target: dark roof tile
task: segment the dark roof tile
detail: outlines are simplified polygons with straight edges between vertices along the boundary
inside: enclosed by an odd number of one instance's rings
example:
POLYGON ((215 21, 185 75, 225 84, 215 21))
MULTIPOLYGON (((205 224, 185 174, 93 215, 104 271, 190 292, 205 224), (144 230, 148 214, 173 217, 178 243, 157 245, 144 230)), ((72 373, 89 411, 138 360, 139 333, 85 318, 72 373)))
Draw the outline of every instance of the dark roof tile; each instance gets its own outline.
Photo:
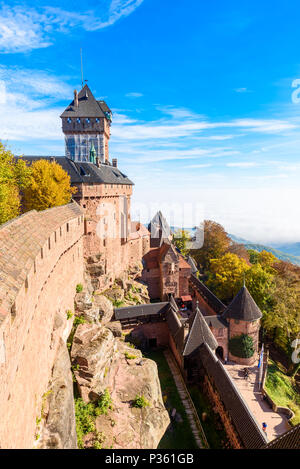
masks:
POLYGON ((262 314, 260 310, 256 304, 254 300, 245 286, 244 285, 223 313, 223 317, 226 319, 231 319, 247 321, 254 321, 261 318, 262 314))
POLYGON ((267 444, 264 449, 300 449, 300 424, 298 424, 290 430, 285 433, 267 444))
POLYGON ((210 348, 214 350, 219 346, 214 336, 199 309, 197 307, 195 316, 187 339, 183 353, 184 356, 187 356, 194 352, 202 343, 207 343, 210 348))
POLYGON ((248 449, 259 449, 265 446, 267 442, 266 437, 247 405, 241 394, 224 366, 207 345, 204 342, 198 350, 198 356, 199 356, 206 373, 214 382, 225 407, 231 418, 245 448, 248 449))
POLYGON ((85 85, 78 94, 78 107, 75 106, 74 100, 72 101, 62 114, 61 117, 83 117, 81 118, 88 117, 96 117, 101 118, 105 117, 105 111, 106 107, 109 109, 107 105, 102 101, 98 102, 94 97, 91 91, 87 85, 85 85))
POLYGON ((89 184, 93 183, 98 184, 110 184, 133 185, 133 182, 117 168, 106 164, 101 164, 99 168, 94 163, 80 162, 75 162, 68 158, 63 157, 41 156, 25 156, 21 158, 31 163, 39 159, 45 159, 49 161, 54 160, 62 166, 62 167, 70 176, 72 184, 85 183, 89 184))
POLYGON ((201 296, 214 311, 218 314, 222 313, 226 308, 226 307, 217 297, 217 296, 212 293, 206 285, 197 278, 195 274, 192 273, 191 278, 190 276, 190 281, 200 294, 201 296))

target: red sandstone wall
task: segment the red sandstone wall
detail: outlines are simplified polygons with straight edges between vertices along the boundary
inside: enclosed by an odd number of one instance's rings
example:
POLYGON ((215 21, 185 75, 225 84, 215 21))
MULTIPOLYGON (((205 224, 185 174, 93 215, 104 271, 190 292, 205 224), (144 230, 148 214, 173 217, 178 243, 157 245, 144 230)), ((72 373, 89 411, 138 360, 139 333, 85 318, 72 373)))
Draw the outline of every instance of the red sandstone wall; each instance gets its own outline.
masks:
MULTIPOLYGON (((40 416, 43 393, 47 390, 49 378, 55 358, 59 337, 67 338, 72 324, 71 320, 67 320, 66 311, 74 309, 74 297, 77 284, 83 282, 83 216, 76 217, 70 213, 69 219, 59 227, 55 221, 56 216, 66 207, 52 209, 52 219, 48 221, 48 228, 53 224, 54 229, 41 246, 43 252, 39 249, 35 259, 28 257, 28 273, 26 283, 16 292, 14 316, 8 310, 0 326, 0 336, 4 337, 5 362, 0 365, 0 448, 32 448, 34 442, 36 427, 36 417, 40 416)), ((34 222, 32 229, 31 239, 26 237, 29 251, 31 243, 35 243, 35 235, 42 227, 34 222)), ((25 261, 15 252, 14 263, 25 261)), ((42 214, 49 211, 39 213, 41 222, 45 219, 42 214)), ((0 236, 0 246, 2 241, 0 236)))
POLYGON ((157 347, 164 347, 168 345, 169 339, 169 331, 168 326, 166 322, 160 322, 156 323, 147 323, 132 327, 124 328, 123 331, 126 335, 134 331, 138 334, 139 331, 141 331, 147 339, 152 339, 157 338, 157 347))
POLYGON ((214 388, 206 375, 204 378, 204 390, 214 408, 215 413, 219 414, 220 417, 224 426, 224 428, 232 446, 235 449, 241 449, 243 448, 242 444, 229 415, 226 411, 218 393, 214 388))
POLYGON ((150 241, 150 237, 149 233, 140 235, 138 231, 131 234, 131 223, 130 210, 132 190, 132 186, 120 184, 80 184, 78 188, 75 198, 85 212, 85 220, 84 255, 86 257, 101 253, 103 262, 104 274, 99 280, 99 291, 107 288, 113 283, 115 279, 122 275, 124 271, 128 270, 142 260, 143 255, 149 250, 150 241))
POLYGON ((196 307, 196 305, 197 300, 199 303, 199 307, 201 311, 204 316, 209 316, 216 315, 216 313, 205 301, 197 290, 190 285, 190 289, 193 299, 193 306, 194 310, 196 307))

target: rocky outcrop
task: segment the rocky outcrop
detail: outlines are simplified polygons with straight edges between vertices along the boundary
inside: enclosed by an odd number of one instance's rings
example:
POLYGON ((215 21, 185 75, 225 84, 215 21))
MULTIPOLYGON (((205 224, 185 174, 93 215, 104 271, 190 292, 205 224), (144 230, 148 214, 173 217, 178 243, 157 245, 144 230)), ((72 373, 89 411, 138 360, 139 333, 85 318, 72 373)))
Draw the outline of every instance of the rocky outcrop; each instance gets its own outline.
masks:
POLYGON ((103 295, 107 297, 116 307, 120 307, 141 304, 149 303, 150 301, 148 290, 147 286, 139 281, 135 280, 126 274, 121 278, 116 280, 112 287, 104 291, 103 295))
MULTIPOLYGON (((156 363, 143 357, 140 351, 132 348, 120 338, 115 336, 108 328, 98 324, 87 324, 78 325, 74 338, 71 354, 74 372, 80 394, 85 402, 98 400, 101 394, 108 388, 114 407, 105 415, 96 416, 96 430, 103 435, 105 448, 121 448, 125 449, 136 448, 156 448, 165 431, 169 424, 169 416, 163 404, 156 363), (132 405, 136 396, 143 396, 150 404, 143 408, 137 408, 132 405)), ((86 446, 92 445, 93 435, 86 435, 85 441, 86 446)), ((112 323, 107 326, 111 327, 112 323)))
POLYGON ((110 322, 113 315, 113 307, 111 302, 105 296, 98 294, 91 294, 85 291, 76 294, 75 299, 75 306, 77 314, 82 315, 85 320, 89 322, 93 322, 97 323, 100 322, 103 324, 110 322))
POLYGON ((73 392, 73 384, 70 359, 65 343, 61 340, 53 370, 48 392, 45 395, 43 405, 41 418, 43 427, 38 447, 42 449, 77 449, 77 444, 75 414, 73 392))

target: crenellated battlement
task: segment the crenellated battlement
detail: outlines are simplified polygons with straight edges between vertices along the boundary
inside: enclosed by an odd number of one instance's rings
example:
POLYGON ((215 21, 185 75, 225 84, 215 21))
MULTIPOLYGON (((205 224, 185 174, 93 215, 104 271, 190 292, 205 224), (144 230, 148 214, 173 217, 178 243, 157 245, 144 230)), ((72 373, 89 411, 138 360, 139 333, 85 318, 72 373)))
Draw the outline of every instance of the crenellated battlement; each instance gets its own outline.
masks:
POLYGON ((31 211, 1 226, 0 231, 0 274, 1 278, 0 291, 0 409, 1 418, 0 433, 0 447, 11 448, 31 448, 33 444, 36 427, 36 418, 40 411, 42 395, 47 389, 60 338, 67 339, 73 322, 68 319, 66 311, 73 310, 76 285, 83 282, 83 246, 84 222, 82 209, 74 202, 64 206, 57 207, 41 212, 31 211))

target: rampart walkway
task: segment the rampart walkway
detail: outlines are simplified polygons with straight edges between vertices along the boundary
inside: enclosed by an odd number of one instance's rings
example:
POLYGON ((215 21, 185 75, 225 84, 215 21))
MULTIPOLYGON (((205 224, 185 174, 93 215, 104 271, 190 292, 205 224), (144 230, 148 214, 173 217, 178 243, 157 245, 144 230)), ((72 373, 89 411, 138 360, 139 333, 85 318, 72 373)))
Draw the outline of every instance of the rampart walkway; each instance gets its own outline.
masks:
POLYGON ((286 417, 273 411, 270 407, 267 402, 262 399, 262 395, 258 387, 258 370, 257 366, 250 367, 248 368, 250 372, 248 380, 245 380, 243 376, 242 370, 245 366, 229 363, 225 367, 227 371, 233 379, 235 383, 249 407, 257 422, 262 425, 263 422, 267 423, 267 439, 270 441, 276 438, 287 431, 290 427, 286 417))

